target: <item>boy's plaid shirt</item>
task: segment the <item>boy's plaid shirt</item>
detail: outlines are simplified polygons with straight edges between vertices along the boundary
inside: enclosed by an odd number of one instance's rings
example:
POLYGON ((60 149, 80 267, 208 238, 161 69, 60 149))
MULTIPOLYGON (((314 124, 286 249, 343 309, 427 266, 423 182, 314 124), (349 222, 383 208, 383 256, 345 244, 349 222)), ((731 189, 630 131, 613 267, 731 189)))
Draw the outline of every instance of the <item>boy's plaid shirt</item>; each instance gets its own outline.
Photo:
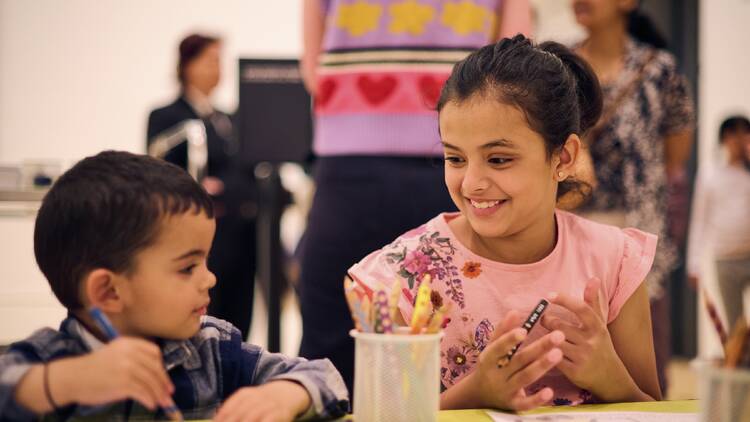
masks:
MULTIPOLYGON (((307 360, 266 352, 257 346, 242 342, 240 332, 228 322, 211 317, 204 317, 199 332, 190 339, 183 341, 163 340, 159 342, 163 355, 164 364, 175 387, 174 400, 186 419, 207 419, 212 417, 222 403, 238 389, 247 386, 257 386, 273 380, 285 379, 297 382, 307 390, 313 403, 303 417, 332 418, 344 415, 349 407, 348 393, 341 377, 328 360, 307 360)), ((61 323, 59 332, 49 328, 41 329, 25 340, 13 344, 0 358, 0 420, 31 420, 39 418, 18 404, 14 397, 16 386, 32 365, 65 357, 83 355, 102 346, 75 317, 69 317, 61 323)), ((165 419, 165 415, 159 411, 150 411, 133 400, 97 406, 72 405, 60 410, 57 416, 61 419, 91 416, 111 420, 165 419)))

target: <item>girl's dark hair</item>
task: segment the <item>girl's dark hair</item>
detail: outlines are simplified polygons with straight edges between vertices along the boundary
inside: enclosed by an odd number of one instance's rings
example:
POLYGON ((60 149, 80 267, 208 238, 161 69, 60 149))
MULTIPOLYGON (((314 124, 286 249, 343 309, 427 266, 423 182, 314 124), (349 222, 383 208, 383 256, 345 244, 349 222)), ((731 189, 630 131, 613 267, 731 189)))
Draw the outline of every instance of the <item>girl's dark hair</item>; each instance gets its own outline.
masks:
MULTIPOLYGON (((512 38, 505 38, 497 43, 483 47, 456 64, 442 91, 437 107, 439 113, 448 102, 462 102, 477 94, 493 93, 503 103, 518 107, 525 115, 531 129, 541 135, 545 142, 548 158, 561 150, 570 134, 576 134, 582 137, 599 119, 602 109, 602 95, 599 83, 593 71, 585 61, 563 45, 550 41, 536 45, 520 34, 512 38)), ((567 194, 574 194, 580 197, 575 202, 581 202, 591 194, 591 186, 581 181, 569 178, 558 186, 558 199, 567 194)))
POLYGON ((636 7, 627 15, 627 31, 632 37, 641 42, 652 46, 658 49, 666 49, 668 45, 665 38, 658 29, 651 19, 636 7))
POLYGON ((186 82, 185 77, 185 70, 188 64, 202 53, 210 45, 220 42, 220 38, 199 34, 191 34, 182 40, 179 45, 178 78, 180 84, 184 86, 186 82))

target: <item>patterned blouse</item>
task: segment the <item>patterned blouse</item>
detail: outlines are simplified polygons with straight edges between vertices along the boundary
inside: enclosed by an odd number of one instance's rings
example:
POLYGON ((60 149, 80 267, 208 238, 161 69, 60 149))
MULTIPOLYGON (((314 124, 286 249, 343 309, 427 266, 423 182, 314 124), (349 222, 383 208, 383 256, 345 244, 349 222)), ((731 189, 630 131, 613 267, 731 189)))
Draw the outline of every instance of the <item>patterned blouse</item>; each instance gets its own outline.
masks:
POLYGON ((644 68, 644 74, 638 87, 630 90, 630 94, 620 102, 618 109, 590 146, 598 185, 591 199, 582 211, 625 211, 625 227, 633 227, 658 235, 659 241, 655 263, 647 279, 650 292, 658 295, 661 282, 672 271, 677 260, 677 248, 668 236, 667 213, 668 190, 665 160, 665 140, 667 136, 691 129, 694 125, 694 108, 686 78, 678 73, 674 57, 669 53, 630 39, 626 43, 624 67, 614 82, 603 85, 605 109, 625 90, 640 70, 644 68))
MULTIPOLYGON (((349 269, 349 276, 370 293, 384 287, 388 289, 395 278, 402 286, 399 307, 405 321, 410 321, 418 288, 427 273, 431 276, 431 298, 432 310, 450 303, 441 346, 441 385, 443 390, 452 387, 473 370, 479 359, 479 355, 489 343, 496 326, 511 309, 526 315, 551 291, 582 298, 587 281, 595 277, 602 281, 599 292, 603 316, 609 324, 617 318, 622 308, 643 281, 652 266, 657 240, 655 236, 635 229, 622 229, 593 222, 559 209, 555 214, 557 231, 557 242, 552 252, 537 262, 525 264, 509 264, 490 260, 476 254, 458 239, 450 226, 450 221, 458 217, 459 213, 440 214, 425 224, 404 234, 385 247, 372 253, 349 269)), ((591 393, 575 385, 557 369, 553 369, 525 389, 530 395, 548 386, 555 391, 551 404, 564 405, 598 401, 591 393)), ((545 313, 576 325, 579 321, 571 312, 553 304, 545 313)), ((548 332, 541 324, 537 324, 521 346, 521 350, 548 332)))

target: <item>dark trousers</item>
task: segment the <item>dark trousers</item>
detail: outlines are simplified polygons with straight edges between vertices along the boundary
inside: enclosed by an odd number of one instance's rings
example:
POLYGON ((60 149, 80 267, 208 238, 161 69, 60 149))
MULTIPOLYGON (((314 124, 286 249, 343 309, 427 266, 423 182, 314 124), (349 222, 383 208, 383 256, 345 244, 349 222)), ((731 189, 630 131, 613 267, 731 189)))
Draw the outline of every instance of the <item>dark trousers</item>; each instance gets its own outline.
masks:
POLYGON ((254 285, 256 266, 256 241, 255 220, 232 215, 226 215, 216 219, 216 232, 208 262, 208 267, 216 276, 217 282, 214 288, 210 290, 211 301, 208 312, 211 315, 230 322, 242 332, 243 338, 247 339, 250 328, 253 307, 254 285))
POLYGON ((317 160, 315 170, 316 191, 309 217, 308 225, 298 250, 300 269, 299 293, 303 327, 300 355, 307 358, 329 358, 341 373, 350 391, 353 392, 354 354, 354 343, 348 332, 354 327, 343 293, 343 282, 347 269, 371 252, 383 247, 405 232, 426 222, 441 212, 455 210, 444 183, 443 164, 439 158, 371 157, 330 157, 317 160))

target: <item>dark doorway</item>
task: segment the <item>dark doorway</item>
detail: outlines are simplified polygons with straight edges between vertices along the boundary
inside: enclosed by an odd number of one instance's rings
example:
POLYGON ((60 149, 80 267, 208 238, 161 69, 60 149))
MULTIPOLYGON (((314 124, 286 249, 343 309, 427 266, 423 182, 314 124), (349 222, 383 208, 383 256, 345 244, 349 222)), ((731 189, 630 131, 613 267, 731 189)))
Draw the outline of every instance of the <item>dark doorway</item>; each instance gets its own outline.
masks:
MULTIPOLYGON (((668 41, 670 51, 677 57, 680 69, 687 77, 690 82, 697 111, 698 53, 698 0, 643 0, 640 6, 654 21, 668 41)), ((671 299, 672 341, 673 355, 691 357, 695 356, 697 351, 697 336, 696 293, 687 283, 684 262, 674 271, 670 280, 668 293, 671 299)), ((694 138, 693 149, 688 166, 689 185, 693 186, 695 176, 697 159, 697 142, 694 138)), ((685 255, 685 245, 681 245, 681 256, 685 255)))

